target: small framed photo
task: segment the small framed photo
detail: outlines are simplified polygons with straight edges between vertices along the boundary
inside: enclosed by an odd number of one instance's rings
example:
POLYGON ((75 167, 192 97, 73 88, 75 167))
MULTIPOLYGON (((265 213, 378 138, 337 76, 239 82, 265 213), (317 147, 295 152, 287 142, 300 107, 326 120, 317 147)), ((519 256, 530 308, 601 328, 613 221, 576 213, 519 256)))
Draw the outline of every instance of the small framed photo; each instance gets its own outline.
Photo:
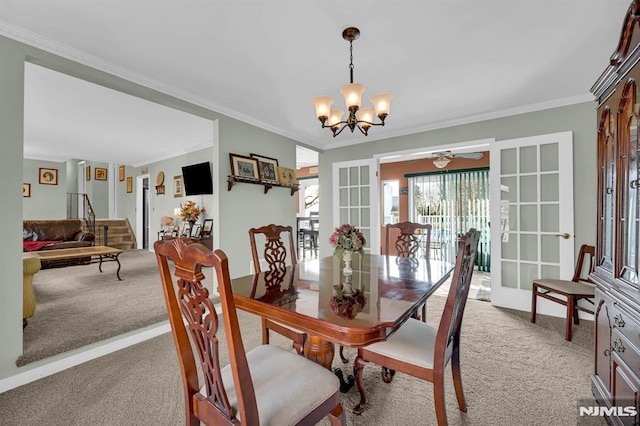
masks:
POLYGON ((201 232, 202 226, 199 224, 195 224, 193 228, 190 233, 191 238, 200 238, 201 236, 201 232))
POLYGON ((276 159, 252 153, 251 152, 250 156, 258 161, 258 166, 260 179, 264 181, 270 181, 277 182, 278 180, 277 170, 278 164, 278 160, 276 159))
POLYGON ((190 235, 190 224, 187 222, 183 222, 180 232, 181 237, 182 236, 189 237, 190 235))
POLYGON ((47 185, 58 185, 58 169, 46 168, 39 168, 39 183, 47 185))
POLYGON ((105 168, 97 168, 96 166, 95 171, 95 180, 107 181, 107 169, 105 168))
POLYGON ((122 165, 120 166, 119 167, 119 181, 124 181, 125 179, 125 167, 126 166, 122 165))
POLYGON ((91 166, 86 166, 85 169, 85 179, 86 181, 90 181, 91 179, 91 166))
POLYGON ((249 157, 235 154, 230 154, 230 159, 232 175, 246 178, 259 180, 260 176, 258 170, 258 161, 254 158, 249 157))
POLYGON ((291 169, 292 168, 281 167, 277 167, 278 176, 280 183, 289 184, 297 184, 298 182, 295 170, 291 169))
POLYGON ((183 189, 183 177, 184 176, 180 175, 178 176, 174 176, 173 179, 173 193, 174 197, 182 197, 184 196, 183 189))
POLYGON ((201 233, 201 237, 203 238, 207 238, 211 236, 212 229, 213 223, 213 219, 205 219, 204 222, 201 233))
POLYGON ((133 191, 133 178, 131 177, 127 177, 126 180, 126 192, 128 193, 132 193, 133 191))
POLYGON ((26 197, 31 197, 31 184, 27 183, 23 183, 23 197, 28 198, 26 197))

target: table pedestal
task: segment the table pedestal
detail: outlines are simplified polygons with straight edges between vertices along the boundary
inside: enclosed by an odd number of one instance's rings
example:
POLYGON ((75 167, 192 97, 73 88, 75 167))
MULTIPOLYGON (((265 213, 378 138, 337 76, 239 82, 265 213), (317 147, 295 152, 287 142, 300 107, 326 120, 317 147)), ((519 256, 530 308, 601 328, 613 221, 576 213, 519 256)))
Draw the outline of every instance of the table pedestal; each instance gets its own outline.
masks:
POLYGON ((331 342, 323 339, 317 336, 307 335, 304 347, 304 354, 306 358, 332 371, 337 376, 340 381, 340 389, 342 393, 346 393, 354 384, 354 376, 349 374, 345 380, 342 370, 336 367, 332 369, 332 365, 335 352, 335 345, 331 342))

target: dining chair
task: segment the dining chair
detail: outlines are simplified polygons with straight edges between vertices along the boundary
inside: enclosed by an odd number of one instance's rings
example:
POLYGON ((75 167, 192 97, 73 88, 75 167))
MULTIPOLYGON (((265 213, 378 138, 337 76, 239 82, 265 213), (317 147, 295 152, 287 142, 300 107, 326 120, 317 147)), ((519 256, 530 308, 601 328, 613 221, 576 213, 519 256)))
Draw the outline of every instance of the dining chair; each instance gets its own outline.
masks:
POLYGON ((563 305, 567 308, 565 323, 565 340, 571 341, 572 337, 572 320, 577 326, 579 323, 579 311, 584 311, 593 315, 594 311, 578 305, 579 300, 585 300, 593 305, 595 296, 595 285, 588 276, 587 274, 594 271, 595 264, 594 260, 595 252, 595 247, 586 244, 581 246, 578 257, 573 276, 571 280, 547 279, 543 278, 535 279, 532 284, 531 322, 536 323, 537 297, 541 297, 563 305), (587 254, 589 257, 589 266, 585 272, 583 270, 587 254))
POLYGON ((244 348, 232 291, 227 258, 222 250, 211 251, 204 246, 189 239, 160 240, 154 244, 174 342, 177 350, 185 396, 186 425, 249 425, 270 424, 279 425, 314 424, 327 416, 332 425, 345 425, 345 414, 340 401, 339 380, 330 371, 311 361, 274 345, 261 345, 247 352, 244 348), (204 277, 201 267, 213 267, 217 281, 222 311, 222 324, 207 290, 202 284, 204 277), (220 368, 219 325, 224 327, 230 364, 220 368), (202 373, 199 379, 198 368, 202 373))
POLYGON ((360 394, 360 402, 352 409, 357 415, 363 412, 366 402, 366 397, 362 374, 364 366, 370 361, 383 367, 383 378, 385 382, 390 382, 396 370, 433 383, 435 409, 438 425, 447 425, 447 418, 444 391, 444 369, 451 360, 452 375, 459 408, 463 412, 467 411, 462 384, 460 366, 460 330, 473 272, 480 232, 472 228, 459 240, 455 266, 449 291, 438 327, 410 318, 394 333, 385 341, 372 344, 358 349, 358 354, 354 364, 354 375, 360 394), (386 376, 385 369, 390 373, 386 376))
MULTIPOLYGON (((287 266, 287 250, 284 242, 282 238, 282 233, 288 233, 288 243, 289 247, 288 251, 291 265, 297 265, 292 229, 292 226, 285 226, 271 224, 257 228, 250 228, 249 233, 253 262, 255 274, 263 271, 256 244, 256 235, 263 235, 265 239, 265 244, 263 252, 264 260, 267 263, 269 270, 285 270, 287 266)), ((271 330, 288 338, 293 341, 293 346, 298 353, 303 356, 304 345, 307 335, 302 331, 286 325, 262 318, 262 344, 269 344, 269 331, 271 330)))
MULTIPOLYGON (((420 251, 421 246, 424 246, 425 258, 429 259, 430 251, 432 224, 423 224, 407 221, 398 223, 386 225, 386 233, 385 254, 389 256, 390 252, 391 230, 396 228, 400 231, 395 240, 394 245, 398 257, 417 257, 420 251), (420 235, 416 232, 420 230, 420 235)), ((426 321, 426 303, 422 305, 421 314, 422 321, 426 321)))

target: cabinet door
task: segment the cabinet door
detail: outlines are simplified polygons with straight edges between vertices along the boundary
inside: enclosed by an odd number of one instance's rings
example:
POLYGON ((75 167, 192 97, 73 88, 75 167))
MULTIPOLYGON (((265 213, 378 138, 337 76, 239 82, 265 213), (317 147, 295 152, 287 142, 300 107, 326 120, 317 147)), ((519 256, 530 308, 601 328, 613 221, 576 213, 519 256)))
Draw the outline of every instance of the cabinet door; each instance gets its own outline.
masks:
POLYGON ((609 395, 603 395, 605 398, 610 399, 611 389, 611 331, 612 327, 610 314, 612 303, 600 290, 596 290, 596 308, 594 318, 595 342, 595 378, 599 379, 601 387, 603 387, 609 395))
POLYGON ((639 397, 639 390, 640 386, 636 377, 626 366, 620 357, 615 352, 612 356, 613 386, 614 399, 611 404, 619 410, 623 410, 617 418, 617 422, 614 423, 631 426, 636 426, 638 421, 638 415, 628 415, 622 408, 631 407, 638 407, 639 397))
POLYGON ((597 208, 598 222, 597 262, 598 272, 610 279, 613 273, 615 218, 615 198, 614 194, 615 180, 615 118, 609 105, 605 105, 599 109, 598 143, 598 204, 597 208))
POLYGON ((617 127, 618 131, 618 143, 619 155, 617 159, 619 163, 618 170, 617 192, 619 215, 618 229, 616 234, 620 236, 619 251, 616 262, 617 277, 628 286, 623 286, 622 290, 638 291, 638 280, 637 269, 638 261, 637 257, 638 235, 638 163, 637 159, 638 151, 638 118, 639 112, 637 103, 640 99, 637 92, 639 88, 634 78, 630 78, 625 84, 622 93, 619 110, 617 127))

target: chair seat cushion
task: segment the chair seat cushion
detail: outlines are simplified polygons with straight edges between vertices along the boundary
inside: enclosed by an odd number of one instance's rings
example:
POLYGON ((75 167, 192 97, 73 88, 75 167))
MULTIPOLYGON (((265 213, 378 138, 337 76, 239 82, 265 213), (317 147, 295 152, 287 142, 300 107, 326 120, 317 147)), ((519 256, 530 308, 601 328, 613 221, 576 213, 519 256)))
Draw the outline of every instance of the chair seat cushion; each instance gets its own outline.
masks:
POLYGON ((585 296, 595 296, 595 287, 587 283, 581 282, 576 282, 567 280, 547 279, 538 279, 533 281, 535 284, 549 290, 555 291, 562 294, 571 294, 585 296))
POLYGON ((365 351, 375 353, 407 363, 430 369, 433 369, 434 359, 434 349, 437 332, 437 328, 431 325, 412 318, 405 323, 398 330, 385 341, 372 344, 364 348, 365 351))
MULTIPOLYGON (((294 353, 272 345, 261 345, 246 354, 255 392, 260 421, 261 425, 292 425, 297 423, 313 410, 339 391, 340 383, 338 379, 331 371, 309 360, 294 353)), ((230 366, 228 365, 221 369, 222 378, 231 405, 237 410, 237 400, 230 366)), ((204 387, 200 392, 204 394, 204 387)))

